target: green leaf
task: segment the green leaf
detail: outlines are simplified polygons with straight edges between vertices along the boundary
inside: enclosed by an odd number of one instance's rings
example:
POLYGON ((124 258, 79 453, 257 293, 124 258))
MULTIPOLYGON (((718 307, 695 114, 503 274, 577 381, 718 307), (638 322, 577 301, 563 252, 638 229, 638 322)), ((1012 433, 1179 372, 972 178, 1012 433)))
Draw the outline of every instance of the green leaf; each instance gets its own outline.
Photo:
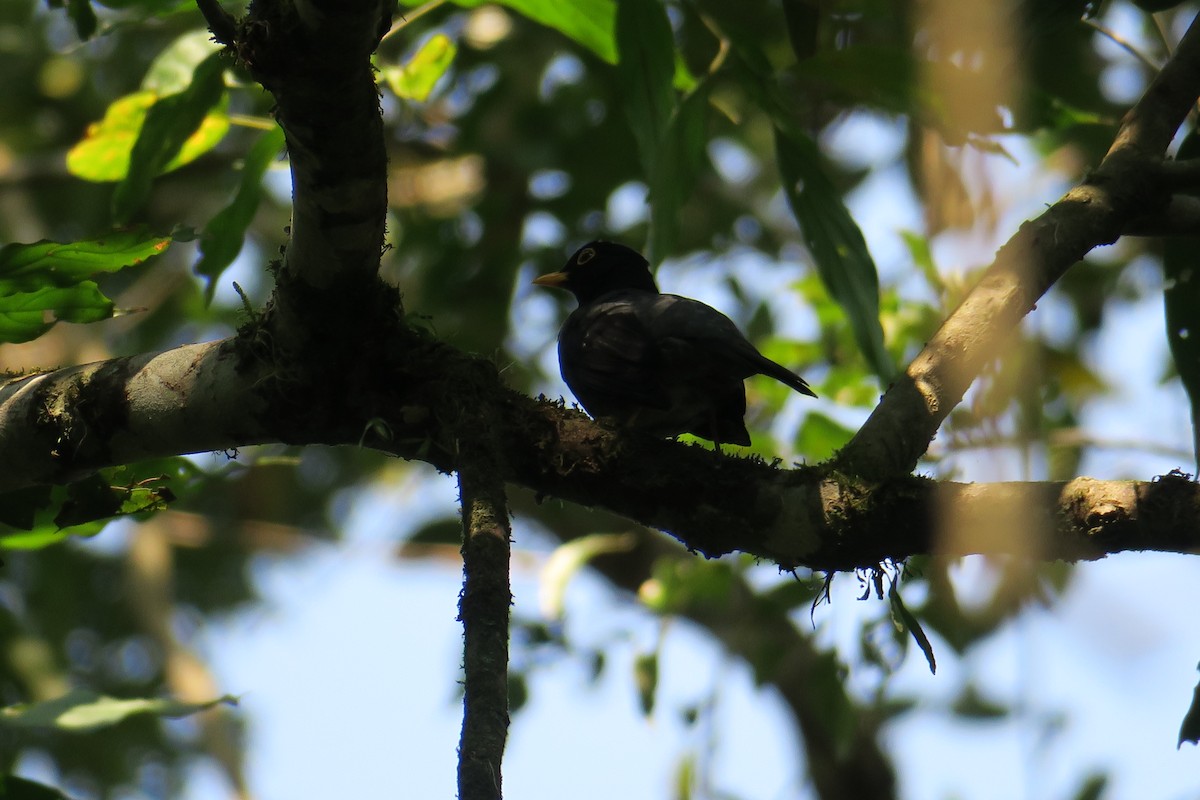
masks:
POLYGON ((634 670, 635 684, 637 688, 640 708, 644 716, 649 717, 653 712, 659 673, 659 660, 657 652, 638 654, 634 662, 634 670))
POLYGON ((906 48, 865 45, 856 45, 851 47, 822 51, 801 62, 790 73, 806 87, 847 104, 865 104, 889 112, 911 114, 921 110, 924 116, 930 116, 934 102, 927 89, 923 95, 912 52, 906 48), (921 101, 923 109, 914 108, 914 101, 921 101))
MULTIPOLYGON (((615 44, 613 34, 616 5, 612 0, 504 0, 453 0, 459 7, 472 8, 494 2, 511 9, 534 21, 558 31, 594 53, 610 64, 617 61, 615 44)), ((412 7, 424 4, 425 0, 401 0, 402 5, 412 7)))
POLYGON ((141 83, 141 88, 161 97, 184 91, 192 81, 195 71, 206 58, 221 50, 222 46, 213 41, 211 32, 206 28, 199 28, 180 35, 153 59, 141 83))
POLYGON ((98 321, 112 316, 114 305, 92 281, 85 281, 69 287, 47 287, 31 292, 24 292, 0 296, 0 342, 17 343, 32 340, 43 334, 59 321, 82 323, 98 321))
POLYGON ((616 38, 619 55, 618 75, 623 91, 624 104, 638 148, 645 173, 650 176, 676 105, 674 84, 675 64, 674 39, 665 9, 657 0, 620 0, 616 17, 616 38))
POLYGON ((75 27, 76 32, 80 39, 86 41, 94 35, 97 28, 98 20, 89 0, 67 0, 67 12, 75 27))
POLYGON ((400 98, 422 102, 427 100, 438 80, 445 74, 457 52, 456 44, 445 34, 438 33, 428 39, 405 65, 399 66, 389 66, 382 69, 381 74, 393 92, 400 98))
POLYGON ((71 800, 67 796, 55 788, 36 783, 16 776, 0 774, 0 800, 71 800))
POLYGON ((810 412, 800 427, 794 445, 796 452, 800 453, 810 463, 823 461, 831 456, 837 450, 845 445, 853 435, 852 430, 819 412, 810 412))
POLYGON ((549 619, 562 619, 566 587, 581 568, 598 556, 605 554, 630 551, 636 545, 637 537, 630 533, 616 534, 591 534, 569 541, 557 547, 543 568, 540 575, 538 601, 543 616, 549 619))
POLYGON ((1109 782, 1108 776, 1100 772, 1094 772, 1085 778, 1080 787, 1071 798, 1071 800, 1101 800, 1105 797, 1109 782))
POLYGON ((51 487, 46 485, 28 487, 3 493, 0 493, 0 525, 5 525, 24 530, 32 530, 35 524, 35 518, 37 511, 48 507, 51 501, 51 487))
POLYGON ((207 223, 200 237, 199 248, 201 256, 195 267, 195 272, 207 279, 206 301, 211 302, 218 277, 233 261, 241 250, 247 230, 254 217, 262 197, 262 178, 285 144, 282 128, 276 127, 259 138, 244 160, 240 185, 233 200, 207 223))
POLYGON ((101 273, 111 273, 140 263, 163 252, 170 244, 170 237, 148 236, 142 230, 116 231, 104 238, 65 243, 44 240, 30 244, 10 244, 0 248, 0 294, 40 289, 49 286, 67 287, 101 273))
POLYGON ((197 66, 188 88, 181 92, 161 98, 146 112, 143 124, 130 152, 128 172, 116 188, 113 197, 113 216, 118 223, 124 223, 143 205, 149 195, 152 180, 164 171, 180 152, 185 142, 197 132, 208 115, 225 97, 224 73, 225 63, 220 53, 213 53, 197 66))
MULTIPOLYGON (((107 109, 103 120, 88 127, 85 137, 67 153, 67 168, 70 173, 82 179, 97 182, 120 181, 128 174, 131 152, 142 128, 148 111, 160 97, 152 92, 140 91, 115 100, 107 109)), ((161 169, 166 173, 185 165, 215 147, 229 129, 230 122, 223 105, 209 112, 196 131, 184 143, 177 154, 161 169)))
POLYGON ((693 613, 706 608, 724 608, 729 603, 735 580, 729 564, 725 562, 712 562, 663 558, 655 563, 652 578, 644 582, 638 591, 638 597, 647 608, 660 615, 693 613))
POLYGON ((0 523, 0 550, 31 550, 44 548, 70 539, 91 537, 100 532, 111 518, 161 510, 176 497, 167 483, 184 486, 202 474, 182 456, 107 469, 84 480, 61 486, 55 486, 25 495, 16 492, 0 496, 0 507, 6 511, 0 523))
POLYGON ((905 230, 899 232, 902 240, 909 252, 910 257, 913 263, 920 271, 930 286, 939 296, 945 294, 946 286, 935 264, 928 238, 923 234, 912 231, 905 230))
POLYGON ((72 538, 91 538, 102 531, 106 523, 102 522, 94 522, 62 529, 52 524, 39 526, 25 533, 0 533, 0 550, 17 551, 27 551, 38 550, 62 543, 72 538))
POLYGON ((814 55, 817 49, 820 10, 813 0, 783 0, 784 19, 792 49, 798 60, 803 61, 814 55))
POLYGON ((976 720, 997 720, 1006 718, 1013 713, 1013 709, 1004 704, 993 701, 985 697, 973 683, 968 683, 954 702, 952 706, 953 713, 960 717, 976 720))
POLYGON ((775 133, 777 155, 784 191, 816 263, 817 271, 830 294, 846 313, 858 345, 870 367, 886 386, 897 372, 884 346, 882 327, 879 318, 879 289, 877 271, 860 229, 848 212, 835 188, 822 169, 820 154, 814 142, 799 130, 783 130, 777 126, 775 133))
POLYGON ((932 646, 919 621, 905 606, 899 594, 896 581, 892 581, 888 594, 894 620, 898 626, 907 629, 925 656, 932 674, 936 674, 936 661, 932 646))
POLYGON ((237 698, 229 695, 201 703, 188 703, 169 699, 155 698, 118 699, 101 695, 89 689, 75 689, 55 700, 0 708, 0 729, 55 729, 67 732, 82 732, 112 726, 134 715, 145 714, 175 718, 187 716, 212 708, 220 704, 237 705, 237 698))
POLYGON ((649 200, 652 208, 649 249, 653 259, 660 260, 675 252, 679 235, 681 207, 691 195, 701 168, 706 158, 708 101, 710 82, 704 81, 685 97, 672 114, 657 154, 650 166, 650 181, 649 200))

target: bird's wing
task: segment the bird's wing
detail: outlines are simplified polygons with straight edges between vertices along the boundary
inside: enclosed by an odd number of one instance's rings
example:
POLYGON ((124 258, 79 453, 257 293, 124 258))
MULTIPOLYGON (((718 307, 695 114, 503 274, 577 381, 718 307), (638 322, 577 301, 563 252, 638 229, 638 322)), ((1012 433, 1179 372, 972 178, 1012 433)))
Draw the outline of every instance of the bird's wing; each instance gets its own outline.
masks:
POLYGON ((683 366, 698 375, 709 374, 724 379, 743 379, 755 374, 767 375, 803 393, 815 396, 803 378, 759 353, 729 318, 715 309, 699 301, 674 295, 664 294, 656 298, 653 310, 644 316, 666 359, 676 365, 683 366))
POLYGON ((618 297, 581 306, 566 321, 559 338, 560 364, 563 377, 582 404, 596 415, 603 416, 610 405, 636 404, 653 408, 668 408, 669 400, 660 381, 662 358, 660 350, 640 311, 640 307, 649 298, 635 297, 618 297))

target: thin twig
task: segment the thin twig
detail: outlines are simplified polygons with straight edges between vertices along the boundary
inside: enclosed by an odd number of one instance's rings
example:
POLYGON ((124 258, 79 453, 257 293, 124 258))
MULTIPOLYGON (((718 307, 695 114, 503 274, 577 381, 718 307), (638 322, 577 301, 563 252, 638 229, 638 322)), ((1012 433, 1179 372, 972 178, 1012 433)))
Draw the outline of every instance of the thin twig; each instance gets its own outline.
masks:
POLYGON ((1140 61, 1152 71, 1157 72, 1162 66, 1141 51, 1125 38, 1119 34, 1092 19, 1084 19, 1083 22, 1140 61))
POLYGON ((381 41, 386 40, 397 33, 405 27, 426 14, 445 4, 446 0, 429 0, 429 1, 401 17, 393 23, 387 33, 382 37, 381 41))

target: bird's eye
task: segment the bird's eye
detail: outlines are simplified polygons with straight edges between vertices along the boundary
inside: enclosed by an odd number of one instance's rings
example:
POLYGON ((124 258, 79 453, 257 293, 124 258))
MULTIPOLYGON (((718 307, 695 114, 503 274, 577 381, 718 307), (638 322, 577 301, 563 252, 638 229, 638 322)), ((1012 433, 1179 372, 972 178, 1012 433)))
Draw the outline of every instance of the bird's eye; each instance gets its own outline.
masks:
POLYGON ((580 252, 576 259, 575 263, 578 265, 584 265, 594 258, 597 254, 595 248, 586 248, 580 252))

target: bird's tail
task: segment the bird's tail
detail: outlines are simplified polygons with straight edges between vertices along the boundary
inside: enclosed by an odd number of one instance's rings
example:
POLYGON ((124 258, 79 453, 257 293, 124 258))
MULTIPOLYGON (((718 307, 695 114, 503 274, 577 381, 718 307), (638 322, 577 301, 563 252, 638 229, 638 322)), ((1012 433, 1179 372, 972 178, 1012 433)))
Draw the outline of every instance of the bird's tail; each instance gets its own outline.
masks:
POLYGON ((760 354, 761 362, 761 373, 770 377, 788 386, 798 392, 816 398, 816 394, 801 376, 760 354))

